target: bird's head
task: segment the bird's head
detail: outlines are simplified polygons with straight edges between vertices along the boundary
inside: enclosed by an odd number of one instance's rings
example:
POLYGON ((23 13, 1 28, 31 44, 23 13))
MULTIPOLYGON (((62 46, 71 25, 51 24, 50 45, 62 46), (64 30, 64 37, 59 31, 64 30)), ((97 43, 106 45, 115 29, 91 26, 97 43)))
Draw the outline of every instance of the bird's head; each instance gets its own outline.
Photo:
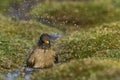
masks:
POLYGON ((40 37, 40 38, 38 42, 38 46, 39 46, 44 49, 47 49, 51 47, 50 40, 50 35, 46 34, 48 33, 43 33, 40 37))

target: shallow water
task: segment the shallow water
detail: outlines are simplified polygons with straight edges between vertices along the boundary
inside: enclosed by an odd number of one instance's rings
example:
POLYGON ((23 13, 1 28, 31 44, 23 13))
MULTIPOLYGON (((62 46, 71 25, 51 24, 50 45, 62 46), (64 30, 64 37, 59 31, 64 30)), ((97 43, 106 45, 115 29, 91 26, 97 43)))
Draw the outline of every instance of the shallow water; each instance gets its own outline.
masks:
POLYGON ((15 72, 1 74, 1 76, 3 79, 4 80, 30 80, 31 75, 33 72, 37 72, 41 70, 40 69, 36 69, 38 70, 30 68, 26 68, 25 72, 23 71, 18 70, 14 71, 15 72), (25 75, 22 74, 25 73, 25 75))

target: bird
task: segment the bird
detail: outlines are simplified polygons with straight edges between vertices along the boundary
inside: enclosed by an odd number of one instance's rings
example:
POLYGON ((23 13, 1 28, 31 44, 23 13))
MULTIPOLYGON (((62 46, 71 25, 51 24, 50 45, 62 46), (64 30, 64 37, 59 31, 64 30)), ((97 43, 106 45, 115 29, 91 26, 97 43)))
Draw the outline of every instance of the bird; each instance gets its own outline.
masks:
POLYGON ((51 39, 50 41, 51 37, 49 34, 45 33, 41 34, 41 35, 38 41, 37 45, 32 51, 29 55, 26 62, 26 67, 38 69, 41 68, 39 69, 43 68, 47 68, 51 67, 56 63, 58 63, 58 57, 54 50, 51 49, 51 39))

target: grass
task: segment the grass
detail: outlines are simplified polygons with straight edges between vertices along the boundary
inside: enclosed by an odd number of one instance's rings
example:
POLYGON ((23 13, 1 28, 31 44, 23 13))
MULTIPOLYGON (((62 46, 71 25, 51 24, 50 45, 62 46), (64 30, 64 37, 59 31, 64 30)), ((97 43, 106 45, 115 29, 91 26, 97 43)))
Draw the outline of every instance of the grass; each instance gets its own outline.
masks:
POLYGON ((25 61, 26 57, 27 54, 29 53, 33 46, 35 46, 40 35, 41 34, 45 32, 48 33, 62 33, 59 30, 43 25, 39 23, 33 22, 35 21, 30 21, 28 22, 24 21, 16 22, 11 20, 11 19, 3 17, 4 18, 0 18, 0 35, 1 33, 0 38, 0 72, 11 70, 15 68, 18 68, 24 66, 25 61))
MULTIPOLYGON (((53 48, 59 55, 59 63, 57 64, 53 67, 48 69, 44 69, 40 72, 33 73, 32 77, 31 75, 31 80, 86 80, 119 80, 120 70, 120 23, 119 19, 120 5, 119 7, 120 1, 106 0, 107 1, 101 0, 99 1, 95 0, 92 2, 61 2, 59 3, 55 1, 56 2, 46 2, 39 4, 41 5, 34 6, 30 14, 33 18, 38 20, 40 19, 44 19, 56 26, 54 27, 50 27, 37 22, 35 20, 25 21, 15 21, 10 19, 12 18, 4 17, 0 12, 0 72, 7 72, 12 71, 17 68, 22 68, 22 66, 24 66, 27 54, 28 54, 36 43, 40 35, 41 34, 45 32, 50 33, 62 33, 61 30, 63 30, 67 31, 67 32, 64 37, 61 38, 54 41, 54 44, 52 44, 53 48)), ((1 80, 2 76, 0 76, 1 80)))
POLYGON ((48 79, 53 80, 74 80, 114 80, 118 80, 120 79, 119 75, 120 73, 119 68, 120 70, 120 35, 119 31, 120 29, 120 22, 114 22, 107 24, 103 24, 94 28, 90 28, 86 30, 82 30, 72 33, 67 36, 63 37, 60 41, 58 39, 58 43, 55 45, 59 45, 59 46, 55 48, 59 55, 59 59, 60 63, 51 69, 43 70, 43 71, 39 73, 35 73, 32 77, 32 80, 44 80, 48 79))
POLYGON ((119 80, 120 79, 119 75, 120 73, 119 69, 120 71, 120 66, 118 61, 114 61, 107 59, 102 59, 104 60, 99 59, 89 58, 87 59, 73 60, 67 63, 64 63, 64 65, 62 64, 63 65, 58 65, 52 69, 46 70, 44 70, 44 71, 33 75, 32 80, 47 80, 45 79, 54 80, 64 80, 62 79, 67 80, 114 80, 112 79, 117 80, 119 80))
POLYGON ((8 11, 9 7, 11 3, 18 3, 22 1, 23 0, 0 0, 0 12, 4 12, 8 11))
POLYGON ((119 20, 120 20, 118 16, 120 16, 119 14, 120 10, 118 4, 119 6, 120 2, 119 1, 115 1, 113 2, 112 0, 102 1, 104 0, 99 1, 95 0, 96 1, 84 2, 74 2, 70 1, 68 2, 62 1, 64 2, 51 1, 45 2, 34 7, 33 8, 31 12, 31 16, 32 15, 34 19, 40 20, 43 19, 43 21, 53 24, 54 26, 58 28, 66 31, 67 30, 69 31, 70 28, 74 29, 88 26, 93 25, 99 24, 103 23, 108 22, 119 20))
POLYGON ((60 52, 60 54, 65 54, 66 52, 69 57, 70 55, 70 58, 85 58, 101 55, 102 57, 107 55, 107 56, 110 55, 112 56, 114 54, 110 54, 108 53, 113 53, 118 56, 115 57, 120 57, 119 55, 120 51, 120 35, 119 37, 120 33, 119 34, 120 26, 120 22, 111 22, 113 23, 105 24, 104 24, 100 26, 94 27, 96 28, 91 28, 87 30, 84 30, 76 31, 73 33, 72 33, 68 36, 64 37, 60 44, 58 52, 60 52))

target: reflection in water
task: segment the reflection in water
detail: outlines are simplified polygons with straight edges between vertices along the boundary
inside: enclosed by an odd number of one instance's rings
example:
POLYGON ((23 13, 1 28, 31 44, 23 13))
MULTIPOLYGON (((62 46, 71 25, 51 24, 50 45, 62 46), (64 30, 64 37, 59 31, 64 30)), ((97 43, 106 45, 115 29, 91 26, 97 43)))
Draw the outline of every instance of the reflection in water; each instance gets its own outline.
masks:
POLYGON ((16 70, 15 72, 3 74, 0 76, 3 76, 3 80, 14 80, 19 79, 30 80, 31 73, 40 71, 40 69, 38 69, 26 68, 24 72, 19 70, 16 70), (24 76, 24 74, 25 74, 25 75, 24 76))

